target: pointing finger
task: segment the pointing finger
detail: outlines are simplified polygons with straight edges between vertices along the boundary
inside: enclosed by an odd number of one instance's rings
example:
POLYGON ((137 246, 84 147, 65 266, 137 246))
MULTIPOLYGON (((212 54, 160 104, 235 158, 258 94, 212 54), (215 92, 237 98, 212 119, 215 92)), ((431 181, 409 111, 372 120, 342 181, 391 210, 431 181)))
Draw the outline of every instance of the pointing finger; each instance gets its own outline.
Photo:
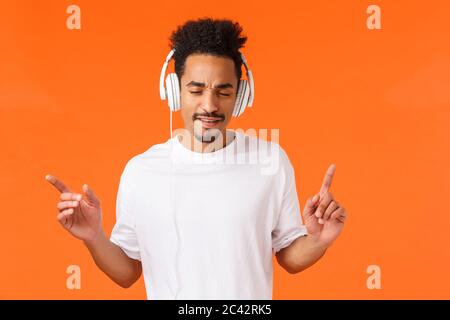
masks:
POLYGON ((320 190, 320 194, 322 195, 326 193, 329 189, 331 185, 334 174, 336 169, 336 165, 335 164, 331 164, 328 169, 323 180, 323 182, 320 190))
POLYGON ((62 193, 65 192, 70 192, 70 189, 61 181, 55 177, 51 175, 47 175, 46 174, 45 179, 53 185, 58 191, 62 193))

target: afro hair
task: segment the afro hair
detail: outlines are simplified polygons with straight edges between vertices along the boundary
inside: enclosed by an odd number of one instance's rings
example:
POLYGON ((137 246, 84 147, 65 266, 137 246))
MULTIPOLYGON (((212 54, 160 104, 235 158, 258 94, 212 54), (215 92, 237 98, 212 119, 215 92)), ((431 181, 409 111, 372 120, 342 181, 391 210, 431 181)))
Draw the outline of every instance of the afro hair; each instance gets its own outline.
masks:
POLYGON ((172 34, 170 38, 170 47, 175 50, 174 56, 175 64, 175 72, 180 80, 184 73, 185 63, 188 56, 192 54, 208 54, 221 57, 228 57, 234 61, 235 68, 238 82, 242 75, 242 60, 240 54, 239 49, 243 47, 248 37, 241 36, 242 28, 239 23, 224 19, 223 20, 207 18, 203 18, 198 20, 190 20, 177 28, 172 34))

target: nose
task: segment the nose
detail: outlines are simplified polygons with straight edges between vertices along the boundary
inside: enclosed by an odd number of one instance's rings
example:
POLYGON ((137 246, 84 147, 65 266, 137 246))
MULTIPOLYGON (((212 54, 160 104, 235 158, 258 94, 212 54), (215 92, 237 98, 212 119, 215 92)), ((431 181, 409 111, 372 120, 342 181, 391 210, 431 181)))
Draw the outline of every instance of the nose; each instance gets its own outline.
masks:
POLYGON ((218 103, 216 98, 214 92, 213 92, 209 90, 204 90, 206 91, 202 98, 203 98, 201 102, 201 109, 202 109, 206 112, 210 113, 218 111, 218 103))

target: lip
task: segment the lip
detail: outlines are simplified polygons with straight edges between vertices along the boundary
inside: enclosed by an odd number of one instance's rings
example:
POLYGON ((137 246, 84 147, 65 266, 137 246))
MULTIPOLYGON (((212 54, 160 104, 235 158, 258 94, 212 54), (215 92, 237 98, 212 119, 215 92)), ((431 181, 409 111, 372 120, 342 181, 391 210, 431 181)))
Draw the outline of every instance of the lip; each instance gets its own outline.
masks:
POLYGON ((204 120, 222 120, 222 118, 214 117, 210 117, 201 116, 197 117, 197 119, 204 120))
POLYGON ((208 118, 204 117, 206 118, 199 118, 196 120, 200 120, 204 128, 214 128, 218 127, 221 121, 222 121, 221 119, 213 118, 208 118), (216 122, 207 122, 202 120, 219 120, 216 122))

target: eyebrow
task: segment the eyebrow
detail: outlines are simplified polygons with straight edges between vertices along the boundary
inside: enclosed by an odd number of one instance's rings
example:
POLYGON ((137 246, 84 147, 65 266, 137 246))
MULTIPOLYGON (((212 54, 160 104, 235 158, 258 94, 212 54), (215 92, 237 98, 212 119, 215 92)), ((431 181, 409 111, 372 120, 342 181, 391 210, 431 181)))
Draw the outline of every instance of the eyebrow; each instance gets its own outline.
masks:
MULTIPOLYGON (((194 81, 191 81, 186 85, 187 87, 192 86, 204 88, 206 86, 205 83, 198 82, 194 81)), ((214 88, 223 89, 229 88, 233 88, 233 85, 230 83, 222 83, 224 84, 219 84, 214 87, 214 88)))

